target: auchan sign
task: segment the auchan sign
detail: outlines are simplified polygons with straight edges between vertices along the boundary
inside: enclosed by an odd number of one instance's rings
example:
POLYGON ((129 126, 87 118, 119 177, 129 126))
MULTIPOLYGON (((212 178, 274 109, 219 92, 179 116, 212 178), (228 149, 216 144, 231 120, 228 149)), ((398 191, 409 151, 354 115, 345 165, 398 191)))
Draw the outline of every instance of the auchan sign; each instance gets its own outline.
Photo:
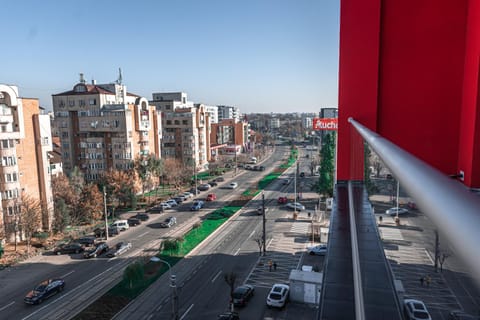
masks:
POLYGON ((313 123, 313 130, 337 130, 338 128, 338 119, 336 118, 314 118, 313 123))

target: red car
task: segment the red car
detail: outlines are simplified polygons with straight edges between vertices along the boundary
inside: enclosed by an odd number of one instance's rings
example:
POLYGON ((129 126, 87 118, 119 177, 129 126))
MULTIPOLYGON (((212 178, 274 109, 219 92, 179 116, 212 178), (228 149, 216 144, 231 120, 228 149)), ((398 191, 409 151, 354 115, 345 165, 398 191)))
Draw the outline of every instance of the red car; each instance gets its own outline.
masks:
POLYGON ((216 200, 217 196, 216 198, 216 194, 215 194, 211 193, 213 194, 208 194, 206 198, 206 201, 212 201, 216 200))
POLYGON ((288 201, 287 197, 279 197, 278 199, 278 203, 281 204, 286 204, 288 201))

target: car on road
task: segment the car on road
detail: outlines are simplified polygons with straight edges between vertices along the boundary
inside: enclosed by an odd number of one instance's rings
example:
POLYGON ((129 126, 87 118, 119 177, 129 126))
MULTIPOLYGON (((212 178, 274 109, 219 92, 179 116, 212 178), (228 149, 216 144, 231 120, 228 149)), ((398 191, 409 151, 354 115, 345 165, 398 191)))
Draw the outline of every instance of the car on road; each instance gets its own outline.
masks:
POLYGON ((138 214, 134 217, 142 221, 146 221, 149 220, 150 216, 148 214, 144 213, 136 213, 138 214))
POLYGON ((263 215, 263 207, 265 210, 265 214, 268 210, 268 207, 258 206, 255 211, 256 211, 257 215, 263 215))
POLYGON ((46 299, 64 290, 65 285, 65 281, 62 279, 48 279, 38 284, 34 289, 27 293, 23 301, 28 304, 39 304, 46 299))
POLYGON ((96 238, 92 236, 88 237, 84 237, 80 238, 75 241, 76 242, 82 245, 87 246, 91 246, 95 245, 96 241, 96 238))
POLYGON ((245 306, 249 300, 254 294, 254 287, 251 285, 246 284, 236 288, 233 292, 233 302, 234 306, 245 306))
POLYGON ((180 204, 183 202, 187 200, 188 199, 184 196, 182 195, 178 195, 172 198, 172 199, 176 201, 179 205, 180 204))
POLYGON ((286 204, 288 202, 288 198, 286 197, 279 197, 277 201, 279 205, 280 204, 286 204))
POLYGON ((201 191, 206 191, 210 189, 211 188, 210 184, 206 183, 207 184, 202 184, 197 188, 201 191))
POLYGON ((120 242, 116 244, 114 248, 107 252, 107 256, 110 257, 115 257, 120 255, 131 249, 132 245, 131 243, 125 242, 120 242))
POLYGON ((219 315, 218 315, 217 319, 220 320, 239 320, 239 314, 236 312, 226 312, 219 315))
POLYGON ((290 182, 290 180, 288 179, 284 179, 283 181, 283 185, 288 185, 290 182))
POLYGON ((386 209, 386 214, 391 216, 402 215, 407 214, 409 212, 408 209, 404 208, 394 207, 387 210, 386 209))
POLYGON ((264 171, 265 170, 265 166, 261 165, 263 166, 259 166, 259 171, 264 171))
POLYGON ((404 311, 406 319, 411 320, 431 320, 431 317, 425 305, 422 301, 413 299, 404 299, 404 311))
POLYGON ((141 224, 141 220, 137 218, 135 217, 137 216, 133 216, 129 218, 128 217, 127 221, 130 227, 136 226, 141 224))
POLYGON ((319 244, 321 245, 307 247, 307 252, 311 255, 322 255, 322 256, 326 255, 327 251, 327 245, 323 244, 319 244))
POLYGON ((223 182, 226 180, 222 177, 218 177, 214 180, 217 182, 223 182))
POLYGON ((175 217, 169 217, 165 219, 166 220, 159 225, 163 228, 169 228, 176 224, 176 222, 177 222, 175 217))
POLYGON ((214 180, 211 181, 207 183, 212 187, 218 186, 218 183, 214 180))
POLYGON ((199 194, 200 194, 201 191, 197 188, 193 187, 188 191, 190 192, 194 195, 192 196, 195 196, 199 194))
POLYGON ((100 255, 107 252, 109 249, 109 248, 108 244, 104 242, 101 242, 97 244, 95 248, 88 250, 84 252, 84 258, 95 258, 100 255))
POLYGON ((191 198, 195 195, 191 192, 188 191, 184 192, 181 194, 188 199, 189 198, 191 198))
POLYGON ((206 200, 207 201, 213 201, 217 199, 216 194, 212 193, 211 193, 207 195, 206 200))
POLYGON ((164 206, 158 205, 147 209, 146 212, 149 213, 155 214, 156 213, 163 213, 164 211, 164 206))
POLYGON ((199 211, 202 207, 203 209, 204 203, 204 202, 200 200, 196 200, 192 205, 190 209, 192 211, 199 211))
POLYGON ((229 183, 228 188, 230 189, 234 189, 238 187, 238 183, 234 182, 230 182, 232 183, 229 183))
POLYGON ((301 211, 305 210, 305 206, 298 202, 291 202, 286 205, 287 208, 297 211, 301 211))
POLYGON ((462 310, 453 310, 449 312, 449 315, 448 320, 480 320, 480 315, 475 316, 467 313, 462 310))
POLYGON ((303 177, 301 178, 305 177, 305 172, 301 172, 300 175, 300 177, 303 177))
POLYGON ((171 205, 166 202, 162 202, 156 206, 159 207, 160 207, 164 209, 171 209, 171 205))
MULTIPOLYGON (((108 236, 115 236, 119 234, 120 232, 120 231, 118 227, 113 227, 109 226, 108 231, 108 236)), ((104 237, 105 235, 105 228, 97 228, 93 230, 96 237, 104 237)))
POLYGON ((65 254, 69 254, 76 253, 76 254, 80 253, 84 251, 84 247, 79 243, 73 242, 75 243, 70 243, 62 244, 55 248, 54 247, 53 253, 57 255, 65 254))
POLYGON ((283 308, 288 300, 289 294, 289 286, 285 284, 274 284, 271 289, 267 297, 266 303, 268 307, 274 307, 283 308))
POLYGON ((110 224, 111 229, 112 228, 116 228, 115 227, 119 229, 119 231, 125 231, 129 229, 128 221, 126 220, 117 220, 110 224))
POLYGON ((177 201, 174 200, 174 199, 170 199, 165 202, 169 205, 171 206, 169 207, 176 207, 178 205, 177 201))

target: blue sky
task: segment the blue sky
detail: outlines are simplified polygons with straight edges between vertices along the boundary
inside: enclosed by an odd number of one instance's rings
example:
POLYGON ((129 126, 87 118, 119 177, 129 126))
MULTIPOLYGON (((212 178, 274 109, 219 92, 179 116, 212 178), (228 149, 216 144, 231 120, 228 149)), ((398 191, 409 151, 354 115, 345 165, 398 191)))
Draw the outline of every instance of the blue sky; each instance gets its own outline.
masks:
POLYGON ((221 104, 238 106, 242 113, 261 112, 318 112, 321 107, 338 105, 338 80, 339 0, 225 0, 91 1, 18 0, 2 2, 2 17, 0 21, 2 36, 0 83, 18 85, 21 96, 39 98, 42 106, 51 109, 51 95, 71 89, 78 81, 81 71, 89 83, 93 78, 99 83, 113 82, 118 77, 118 67, 122 68, 123 79, 128 91, 152 99, 152 92, 165 92, 180 91, 187 92, 189 100, 214 105, 221 104))

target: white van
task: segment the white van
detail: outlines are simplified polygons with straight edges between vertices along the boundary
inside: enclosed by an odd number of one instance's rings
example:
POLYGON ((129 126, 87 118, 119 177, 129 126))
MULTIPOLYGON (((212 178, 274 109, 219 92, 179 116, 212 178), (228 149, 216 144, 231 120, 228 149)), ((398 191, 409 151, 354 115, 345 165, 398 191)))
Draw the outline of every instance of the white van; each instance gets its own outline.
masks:
POLYGON ((255 157, 251 157, 249 163, 250 164, 256 164, 257 162, 257 158, 255 157))
POLYGON ((124 231, 128 229, 129 229, 128 221, 126 220, 117 220, 111 224, 111 227, 117 227, 120 231, 124 231))

